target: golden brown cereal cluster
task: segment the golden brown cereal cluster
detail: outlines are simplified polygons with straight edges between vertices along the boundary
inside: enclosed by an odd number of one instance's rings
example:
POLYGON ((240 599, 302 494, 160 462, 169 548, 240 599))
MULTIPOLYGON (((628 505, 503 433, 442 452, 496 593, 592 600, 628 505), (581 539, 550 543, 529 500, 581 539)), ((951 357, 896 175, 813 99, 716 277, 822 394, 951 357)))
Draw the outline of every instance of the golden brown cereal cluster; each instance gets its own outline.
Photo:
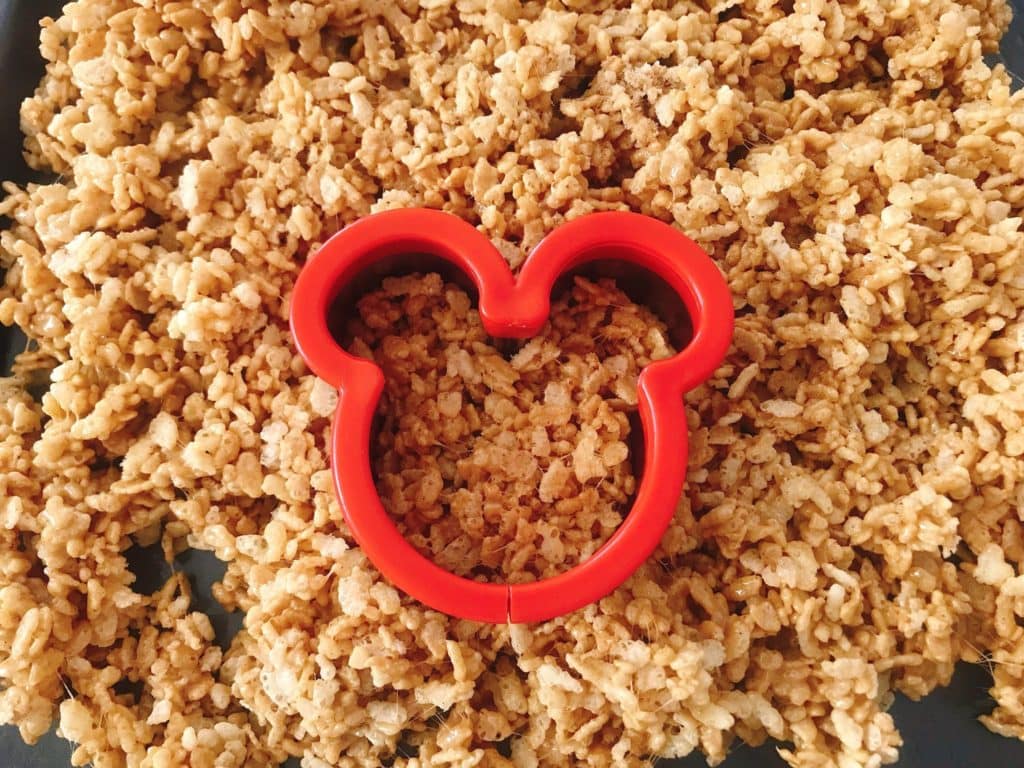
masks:
POLYGON ((368 295, 358 303, 358 317, 348 328, 350 350, 377 363, 385 373, 387 386, 378 411, 382 418, 373 467, 385 508, 400 521, 400 529, 421 552, 449 571, 483 580, 515 583, 553 576, 585 560, 617 529, 636 486, 628 451, 632 427, 629 416, 637 412, 637 379, 640 368, 676 352, 667 341, 667 329, 650 311, 635 304, 611 282, 594 283, 578 277, 571 289, 552 303, 551 320, 541 334, 506 357, 487 336, 466 292, 433 274, 386 280, 381 290, 368 295))
MULTIPOLYGON (((22 114, 30 162, 53 175, 49 184, 5 188, 0 322, 22 326, 33 341, 0 398, 0 717, 34 741, 58 715, 61 732, 79 744, 73 761, 103 768, 256 768, 296 754, 306 766, 635 766, 698 749, 720 762, 734 740, 789 742, 782 755, 796 768, 875 766, 894 762, 901 740, 886 709, 896 690, 918 697, 947 682, 957 661, 994 661, 992 730, 1024 738, 1024 294, 1024 95, 1012 94, 1009 74, 985 64, 1010 16, 1003 0, 737 2, 438 0, 282 1, 79 0, 42 31, 48 74, 22 114), (352 540, 333 497, 325 449, 334 397, 295 357, 286 326, 291 288, 305 257, 341 226, 369 212, 412 204, 446 209, 481 227, 515 268, 553 226, 593 210, 630 208, 672 223, 699 241, 726 273, 739 315, 734 345, 716 376, 689 397, 690 463, 687 490, 657 555, 613 595, 568 617, 532 626, 489 626, 451 620, 410 601, 381 579, 352 540), (136 593, 124 551, 150 543, 212 550, 228 567, 214 595, 245 616, 244 628, 222 654, 180 575, 151 597, 136 593)), ((469 375, 510 376, 533 394, 548 369, 512 372, 488 349, 472 350, 457 386, 437 379, 424 397, 454 413, 453 391, 479 398, 469 375)), ((394 512, 425 489, 408 467, 387 467, 394 512)), ((610 515, 629 480, 624 460, 598 494, 610 515)), ((367 303, 367 320, 413 297, 393 284, 367 303)), ((559 369, 551 381, 578 405, 576 378, 559 369)), ((539 572, 567 553, 541 551, 521 568, 539 572)), ((486 519, 482 537, 503 536, 511 522, 486 519)), ((597 391, 621 431, 615 395, 597 391)), ((434 302, 463 302, 434 281, 434 302)), ((573 412, 580 446, 591 419, 573 412)), ((407 450, 396 442, 377 454, 380 462, 407 450)), ((398 332, 375 356, 414 338, 398 332)))

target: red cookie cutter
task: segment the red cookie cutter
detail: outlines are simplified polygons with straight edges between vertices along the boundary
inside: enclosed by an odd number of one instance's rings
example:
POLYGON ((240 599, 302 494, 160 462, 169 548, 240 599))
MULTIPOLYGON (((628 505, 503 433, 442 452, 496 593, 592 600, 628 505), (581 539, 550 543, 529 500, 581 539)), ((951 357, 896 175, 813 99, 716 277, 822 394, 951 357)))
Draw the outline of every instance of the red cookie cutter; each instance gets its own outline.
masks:
MULTIPOLYGON (((601 212, 578 218, 554 231, 528 256, 517 278, 489 240, 471 225, 450 214, 428 209, 404 209, 373 214, 341 230, 308 261, 297 281, 291 303, 291 327, 297 347, 313 372, 340 391, 333 431, 332 466, 337 495, 347 524, 366 555, 389 581, 427 606, 457 617, 494 623, 542 621, 573 611, 606 596, 634 572, 654 550, 672 518, 683 487, 689 453, 683 395, 707 379, 721 363, 732 338, 733 314, 730 292, 716 265, 692 240, 662 222, 629 212, 601 212), (442 569, 408 543, 383 507, 372 477, 369 447, 376 409, 386 380, 379 366, 345 352, 332 333, 334 313, 387 274, 426 270, 440 262, 468 277, 478 293, 478 309, 485 331, 495 338, 524 339, 538 334, 547 320, 556 279, 587 264, 631 265, 661 279, 682 303, 693 327, 689 343, 675 356, 649 364, 638 376, 639 407, 644 439, 642 478, 631 510, 614 534, 588 560, 555 577, 516 585, 478 583, 442 569)), ((647 279, 642 285, 652 288, 660 281, 647 279)))

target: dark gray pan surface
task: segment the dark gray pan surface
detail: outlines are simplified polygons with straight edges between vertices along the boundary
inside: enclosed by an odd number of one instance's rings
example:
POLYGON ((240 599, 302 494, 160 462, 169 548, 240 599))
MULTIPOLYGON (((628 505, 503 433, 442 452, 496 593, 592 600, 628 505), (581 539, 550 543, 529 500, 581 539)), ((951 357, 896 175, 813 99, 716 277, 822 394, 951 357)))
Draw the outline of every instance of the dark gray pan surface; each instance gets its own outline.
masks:
MULTIPOLYGON (((975 719, 992 708, 987 695, 989 677, 983 667, 962 665, 951 686, 936 692, 918 704, 899 697, 892 711, 906 742, 898 768, 1024 768, 1024 744, 998 737, 979 724, 975 719)), ((63 3, 58 0, 0 0, 0 180, 25 181, 33 177, 21 159, 18 110, 21 100, 33 91, 43 71, 37 51, 39 18, 57 14, 63 3)), ((0 727, 0 768, 67 768, 72 747, 51 732, 36 747, 25 747, 13 727, 0 727)), ((219 578, 222 569, 210 554, 193 552, 182 557, 177 564, 192 577, 199 609, 213 616, 219 639, 225 644, 240 624, 239 617, 226 615, 210 595, 210 584, 219 578)), ((1003 42, 1003 59, 1010 70, 1024 76, 1024 0, 1012 0, 1021 13, 1003 42)), ((755 750, 741 745, 725 762, 723 768, 780 768, 785 765, 770 745, 755 750)), ((170 572, 160 560, 144 552, 136 558, 136 571, 142 583, 157 586, 170 572)), ((14 354, 24 348, 25 338, 15 331, 0 327, 0 365, 6 374, 14 354)), ((681 761, 662 761, 657 764, 666 768, 699 768, 706 763, 700 756, 681 761)))

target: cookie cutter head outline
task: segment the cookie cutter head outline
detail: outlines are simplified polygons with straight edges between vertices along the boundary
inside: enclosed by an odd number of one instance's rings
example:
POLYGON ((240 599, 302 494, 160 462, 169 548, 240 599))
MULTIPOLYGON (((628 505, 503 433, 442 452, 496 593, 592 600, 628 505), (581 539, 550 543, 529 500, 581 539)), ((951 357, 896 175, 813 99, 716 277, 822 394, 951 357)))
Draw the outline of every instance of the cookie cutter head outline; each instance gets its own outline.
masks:
POLYGON ((691 239, 660 221, 630 212, 603 212, 586 215, 556 228, 531 252, 516 277, 492 243, 471 225, 453 215, 430 209, 400 209, 367 216, 337 233, 307 262, 296 282, 289 309, 294 343, 312 371, 340 391, 332 432, 331 462, 335 488, 346 522, 366 555, 389 581, 425 605, 458 618, 494 623, 542 621, 571 612, 607 596, 652 554, 672 518, 683 487, 689 450, 683 396, 708 378, 721 363, 732 339, 734 318, 730 290, 716 265, 691 239), (477 291, 479 312, 485 331, 494 338, 525 339, 540 333, 549 315, 551 295, 558 278, 591 262, 620 262, 652 273, 671 289, 685 307, 693 326, 689 343, 674 356, 651 363, 640 372, 638 383, 639 411, 644 440, 643 471, 632 508, 614 534, 586 561, 555 577, 514 585, 475 582, 448 572, 417 551, 400 532, 383 507, 373 479, 369 449, 375 414, 385 381, 383 371, 372 362, 346 352, 332 334, 329 317, 339 296, 374 268, 400 257, 440 259, 469 279, 477 291))

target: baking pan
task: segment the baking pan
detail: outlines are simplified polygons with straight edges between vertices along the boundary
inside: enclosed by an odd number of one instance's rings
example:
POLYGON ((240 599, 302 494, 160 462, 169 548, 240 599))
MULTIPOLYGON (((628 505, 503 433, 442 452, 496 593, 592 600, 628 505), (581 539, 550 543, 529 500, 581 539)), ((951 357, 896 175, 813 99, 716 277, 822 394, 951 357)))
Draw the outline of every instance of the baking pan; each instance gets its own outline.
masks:
MULTIPOLYGON (((892 712, 905 741, 898 768, 973 768, 977 766, 1024 766, 1024 743, 1005 739, 989 732, 975 718, 993 708, 987 692, 991 680, 983 666, 961 664, 952 684, 915 703, 898 695, 892 712)), ((39 19, 58 14, 63 3, 56 0, 0 0, 0 179, 23 183, 36 177, 22 161, 18 111, 21 100, 32 92, 44 71, 37 49, 39 19)), ((226 645, 241 623, 240 615, 227 615, 210 596, 210 586, 224 570, 211 554, 191 551, 181 556, 176 564, 193 582, 196 607, 211 615, 220 643, 226 645)), ((51 732, 32 748, 23 744, 13 726, 0 727, 0 768, 64 768, 70 765, 71 745, 51 732)), ((724 768, 781 768, 786 765, 777 755, 771 743, 756 749, 738 744, 723 764, 724 768)), ((1024 0, 1013 0, 1020 13, 1003 41, 1002 59, 1010 71, 1024 75, 1024 0)), ((163 562, 144 551, 131 558, 141 586, 157 586, 171 572, 163 562)), ((25 339, 18 331, 0 327, 0 365, 5 376, 15 354, 24 349, 25 339)), ((657 762, 666 768, 698 768, 706 764, 702 756, 695 755, 683 760, 657 762)))

